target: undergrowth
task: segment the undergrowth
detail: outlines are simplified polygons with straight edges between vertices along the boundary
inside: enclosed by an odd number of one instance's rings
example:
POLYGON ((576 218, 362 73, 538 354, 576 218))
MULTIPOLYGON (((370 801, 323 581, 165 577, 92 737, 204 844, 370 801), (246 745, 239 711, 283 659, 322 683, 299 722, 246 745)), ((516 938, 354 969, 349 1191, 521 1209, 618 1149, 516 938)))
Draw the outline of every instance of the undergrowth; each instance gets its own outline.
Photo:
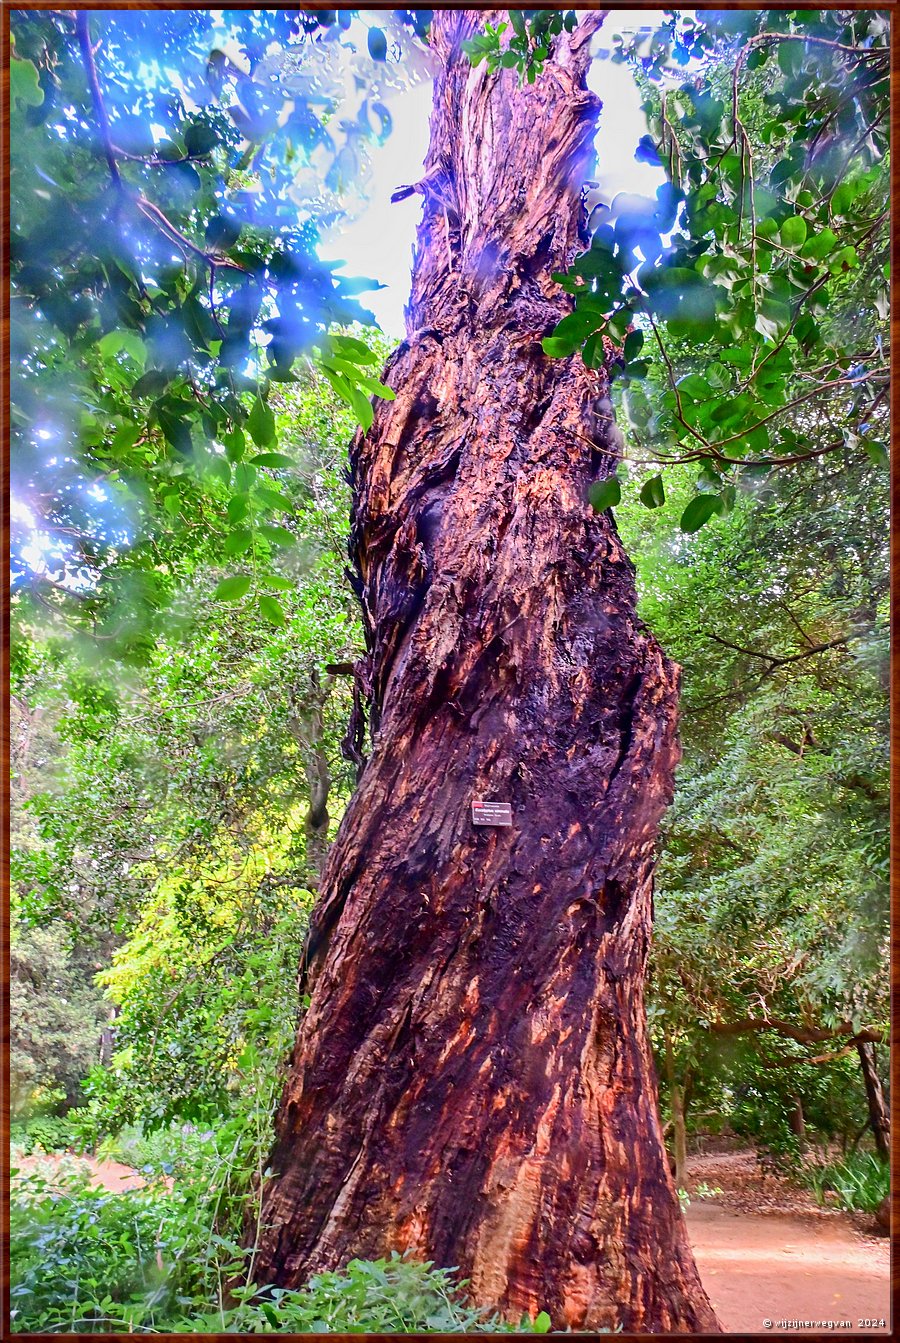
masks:
POLYGON ((834 1195, 837 1206, 848 1211, 875 1212, 890 1190, 890 1172, 888 1164, 873 1153, 856 1152, 828 1164, 807 1166, 804 1170, 804 1177, 820 1205, 826 1204, 828 1192, 834 1195))
MULTIPOLYGON (((454 1271, 396 1256, 369 1262, 353 1260, 342 1273, 318 1273, 299 1291, 251 1285, 228 1294, 227 1283, 252 1274, 253 1248, 243 1246, 238 1208, 247 1191, 245 1147, 223 1132, 175 1135, 168 1146, 157 1134, 141 1154, 158 1158, 145 1164, 146 1187, 116 1194, 92 1186, 89 1166, 72 1156, 38 1162, 27 1172, 13 1170, 11 1206, 11 1301, 13 1330, 48 1333, 269 1333, 547 1332, 551 1322, 545 1313, 515 1325, 471 1306, 454 1271)), ((141 1142, 126 1143, 140 1152, 141 1142)))

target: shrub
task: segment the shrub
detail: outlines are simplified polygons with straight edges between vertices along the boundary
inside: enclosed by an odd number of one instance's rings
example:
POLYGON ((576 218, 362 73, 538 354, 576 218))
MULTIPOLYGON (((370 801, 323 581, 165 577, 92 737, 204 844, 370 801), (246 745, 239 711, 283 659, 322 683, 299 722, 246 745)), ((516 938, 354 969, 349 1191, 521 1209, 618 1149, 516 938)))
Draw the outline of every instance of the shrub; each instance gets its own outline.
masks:
POLYGON ((809 1166, 804 1169, 804 1179, 813 1190, 819 1205, 825 1205, 827 1192, 833 1192, 837 1197, 838 1206, 848 1211, 875 1212, 882 1201, 890 1191, 890 1172, 888 1164, 872 1153, 857 1153, 849 1155, 835 1162, 823 1165, 809 1166))
POLYGON ((470 1305, 453 1271, 398 1256, 371 1262, 353 1260, 343 1273, 321 1273, 298 1291, 249 1285, 226 1300, 225 1283, 241 1272, 251 1254, 233 1237, 215 1230, 214 1216, 197 1217, 204 1208, 210 1214, 208 1188, 224 1191, 215 1172, 224 1162, 213 1140, 207 1160, 208 1189, 170 1188, 161 1182, 114 1195, 90 1186, 88 1166, 68 1157, 58 1164, 43 1163, 34 1173, 14 1175, 11 1202, 12 1251, 10 1265, 12 1324, 15 1331, 100 1333, 173 1331, 194 1333, 333 1332, 358 1333, 469 1332, 547 1332, 551 1321, 545 1313, 514 1326, 470 1305))
POLYGON ((11 1321, 15 1330, 83 1332, 160 1327, 162 1309, 168 1296, 167 1279, 177 1243, 177 1217, 173 1218, 176 1200, 155 1188, 116 1195, 91 1186, 89 1169, 82 1163, 66 1158, 54 1168, 42 1167, 32 1174, 14 1176, 10 1207, 11 1254, 10 1263, 11 1321))
POLYGON ((23 1123, 12 1124, 10 1130, 10 1143, 21 1150, 26 1155, 31 1155, 37 1148, 47 1152, 59 1152, 76 1145, 77 1135, 75 1126, 68 1117, 55 1115, 40 1115, 32 1118, 23 1123))
POLYGON ((464 1297, 465 1282, 457 1282, 453 1270, 435 1268, 432 1263, 408 1260, 394 1253, 391 1258, 374 1261, 351 1260, 344 1273, 327 1272, 315 1275, 303 1289, 295 1291, 277 1288, 249 1288, 240 1293, 237 1306, 229 1310, 183 1320, 180 1327, 196 1332, 384 1333, 547 1332, 551 1319, 543 1311, 533 1322, 524 1317, 518 1326, 509 1324, 496 1315, 472 1307, 464 1297))

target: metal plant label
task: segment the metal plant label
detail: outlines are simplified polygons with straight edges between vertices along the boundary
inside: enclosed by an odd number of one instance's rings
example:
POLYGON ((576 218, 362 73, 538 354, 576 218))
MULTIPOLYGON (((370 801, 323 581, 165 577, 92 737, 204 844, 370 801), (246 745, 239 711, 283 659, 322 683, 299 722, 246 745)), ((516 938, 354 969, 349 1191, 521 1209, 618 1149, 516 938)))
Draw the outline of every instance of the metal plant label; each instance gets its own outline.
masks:
POLYGON ((512 826, 512 811, 511 804, 499 802, 484 802, 472 801, 472 821, 475 826, 512 826))

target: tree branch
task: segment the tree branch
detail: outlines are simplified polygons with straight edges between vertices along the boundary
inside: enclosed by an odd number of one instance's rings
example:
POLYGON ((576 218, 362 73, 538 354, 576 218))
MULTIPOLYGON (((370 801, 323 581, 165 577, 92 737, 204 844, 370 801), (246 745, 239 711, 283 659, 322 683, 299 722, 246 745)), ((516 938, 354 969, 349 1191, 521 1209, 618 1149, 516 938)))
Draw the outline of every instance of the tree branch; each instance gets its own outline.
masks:
POLYGON ((712 1033, 727 1036, 771 1031, 803 1044, 819 1043, 847 1036, 851 1045, 857 1042, 884 1043, 887 1037, 886 1032, 877 1028, 866 1028, 856 1031, 851 1022, 843 1022, 832 1028, 824 1027, 799 1027, 778 1018, 760 1019, 748 1018, 732 1022, 711 1022, 708 1028, 712 1033))
POLYGON ((813 645, 796 653, 788 655, 777 655, 754 650, 731 642, 711 632, 705 632, 705 637, 733 651, 765 661, 770 664, 770 670, 783 665, 794 663, 816 654, 838 647, 844 646, 855 636, 847 636, 813 645))
POLYGON ((76 13, 76 30, 90 90, 92 103, 97 120, 107 162, 112 179, 116 188, 121 188, 122 181, 111 139, 109 123, 102 97, 90 37, 88 11, 79 9, 76 13))

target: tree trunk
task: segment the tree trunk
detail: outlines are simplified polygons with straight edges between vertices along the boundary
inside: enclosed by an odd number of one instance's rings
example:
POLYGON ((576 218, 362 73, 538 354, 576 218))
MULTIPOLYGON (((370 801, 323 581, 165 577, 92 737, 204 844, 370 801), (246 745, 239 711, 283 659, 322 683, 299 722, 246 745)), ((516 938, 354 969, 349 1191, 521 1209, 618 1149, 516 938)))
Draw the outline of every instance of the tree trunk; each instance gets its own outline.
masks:
POLYGON ((716 1330, 716 1320, 699 1281, 664 1151, 643 1005, 656 825, 672 794, 678 673, 636 617, 633 572, 609 515, 594 516, 585 499, 589 484, 614 470, 618 448, 604 373, 545 358, 539 342, 570 305, 551 278, 580 250, 580 185, 587 173, 599 102, 584 86, 595 13, 562 38, 538 83, 519 89, 515 73, 472 70, 458 47, 485 15, 436 10, 432 31, 439 64, 406 340, 387 366, 396 401, 377 405, 374 427, 351 450, 354 503, 351 552, 358 573, 370 650, 358 674, 369 695, 373 749, 326 865, 305 955, 310 1008, 301 1025, 280 1111, 256 1266, 256 1279, 295 1287, 312 1272, 396 1250, 461 1268, 474 1300, 514 1317, 547 1309, 556 1328, 667 1332, 716 1330), (512 826, 474 826, 472 800, 509 802, 512 826))
POLYGON ((687 1145, 686 1112, 687 1073, 684 1085, 680 1085, 676 1080, 674 1051, 669 1028, 663 1027, 665 1068, 669 1091, 674 1147, 674 1166, 673 1173, 675 1184, 678 1189, 686 1189, 687 1173, 687 1145))
POLYGON ((798 1138, 801 1148, 805 1143, 806 1132, 805 1127, 805 1118, 802 1103, 802 1098, 798 1095, 793 1098, 793 1106, 790 1113, 789 1122, 792 1133, 798 1138))
POLYGON ((681 1189, 687 1189, 687 1147, 685 1113, 683 1093, 680 1085, 674 1084, 671 1089, 671 1102, 673 1122, 674 1154, 675 1161, 674 1178, 676 1186, 681 1189))
POLYGON ((887 1162, 890 1158, 890 1125, 882 1087, 877 1070, 874 1044, 858 1041, 857 1046, 866 1092, 869 1115, 869 1125, 872 1130, 877 1152, 887 1162))
POLYGON ((324 689, 317 671, 313 670, 310 676, 309 695, 291 716, 290 721, 292 735, 300 747, 304 759, 309 799, 309 805, 304 821, 306 862, 315 888, 317 888, 327 852, 329 823, 328 803, 331 786, 331 778, 325 744, 325 708, 333 683, 333 677, 329 675, 324 689))

